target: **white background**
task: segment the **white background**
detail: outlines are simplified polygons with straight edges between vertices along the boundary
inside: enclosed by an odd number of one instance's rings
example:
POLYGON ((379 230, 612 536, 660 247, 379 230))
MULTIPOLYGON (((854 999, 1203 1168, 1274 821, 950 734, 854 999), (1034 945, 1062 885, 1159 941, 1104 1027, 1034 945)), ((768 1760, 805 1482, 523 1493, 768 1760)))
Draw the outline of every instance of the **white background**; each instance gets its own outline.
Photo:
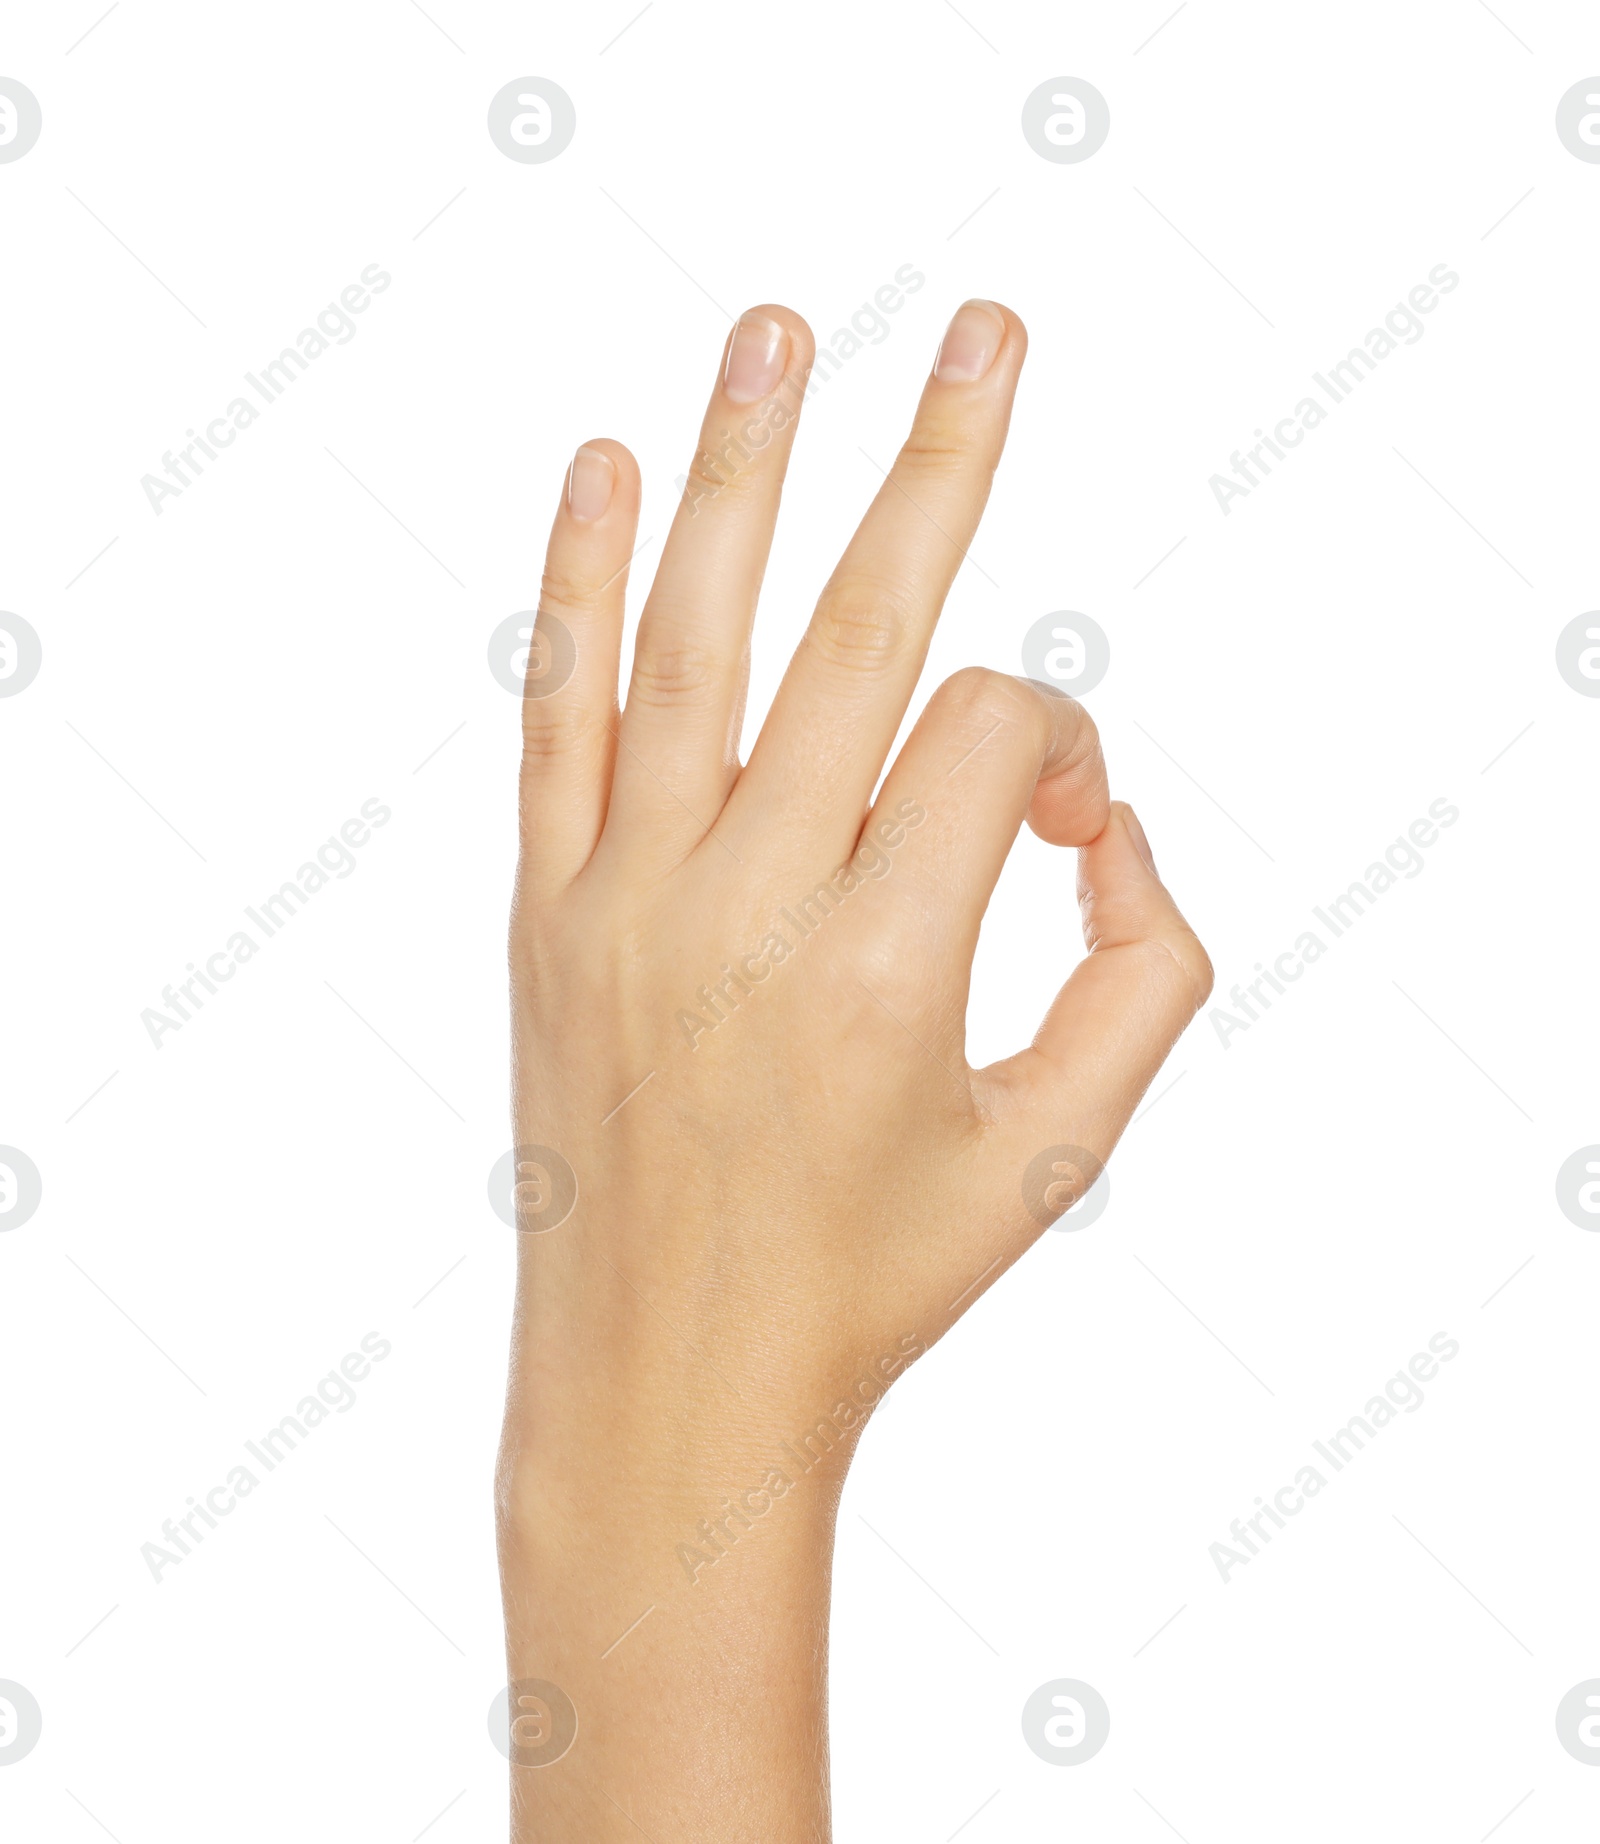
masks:
MULTIPOLYGON (((758 631, 751 709, 759 716, 826 572, 897 444, 949 311, 975 293, 1015 306, 1033 339, 1010 447, 974 557, 951 594, 925 686, 968 661, 1019 671, 1022 633, 1048 610, 1088 611, 1111 636, 1112 669, 1089 698, 1122 793, 1216 962, 1220 1002, 1442 796, 1461 819, 1288 996, 1226 1048, 1197 1020, 1116 1157, 1107 1212, 1083 1233, 1052 1233, 901 1385, 863 1442, 840 1520, 832 1723, 840 1840, 1398 1838, 1552 1840, 1592 1833, 1600 1780, 1556 1743, 1557 1699, 1600 1670, 1594 1455, 1599 1243, 1556 1209, 1556 1168, 1600 1133, 1595 1081, 1593 781, 1600 710, 1556 674, 1555 635, 1593 605, 1598 168, 1557 141, 1556 100, 1600 67, 1593 8, 1547 0, 1184 5, 863 4, 527 7, 473 0, 217 5, 53 0, 10 13, 0 68, 40 97, 44 135, 0 175, 5 343, 0 600, 43 636, 40 678, 0 708, 8 898, 0 1136, 39 1165, 44 1204, 0 1244, 4 1510, 0 1670, 42 1705, 44 1739, 0 1778, 0 1826, 15 1839, 488 1839, 503 1831, 504 1771, 484 1723, 503 1670, 490 1503, 514 1252, 484 1187, 508 1141, 505 967, 518 710, 486 666, 490 630, 533 598, 548 515, 575 444, 615 434, 641 457, 645 537, 663 533, 731 313, 764 298, 792 303, 825 341, 906 262, 928 283, 807 407, 758 631), (338 880, 157 1052, 139 1017, 372 796, 394 814, 338 880), (1443 261, 1461 285, 1262 487, 1222 516, 1206 482, 1443 261), (338 345, 158 517, 139 482, 374 261, 394 280, 338 345), (1222 1583, 1207 1551, 1442 1330, 1461 1355, 1260 1557, 1222 1583), (393 1343, 358 1395, 157 1585, 141 1550, 372 1330, 393 1343), (1027 1694, 1056 1677, 1087 1679, 1113 1712, 1107 1748, 1071 1771, 1036 1760, 1018 1726, 1027 1694), (507 161, 484 130, 489 96, 532 73, 573 96, 577 138, 548 166, 507 161), (1065 73, 1105 92, 1111 138, 1081 166, 1040 160, 1018 127, 1028 92, 1065 73)), ((1079 951, 1070 859, 1024 837, 989 919, 973 998, 973 1060, 1018 1046, 1079 951)))

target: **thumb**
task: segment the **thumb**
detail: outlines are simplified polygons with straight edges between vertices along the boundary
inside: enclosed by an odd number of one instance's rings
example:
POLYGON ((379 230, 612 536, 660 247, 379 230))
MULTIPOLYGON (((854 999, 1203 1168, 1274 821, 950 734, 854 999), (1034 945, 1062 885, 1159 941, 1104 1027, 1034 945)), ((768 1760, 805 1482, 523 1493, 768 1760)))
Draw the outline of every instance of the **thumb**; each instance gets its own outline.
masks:
POLYGON ((1145 833, 1130 805, 1113 801, 1106 825, 1094 840, 1080 848, 1077 890, 1088 954, 1060 990, 1030 1048, 987 1072, 1004 1086, 1011 1104, 999 1131, 1027 1156, 1053 1142, 1074 1144, 1105 1160, 1171 1048, 1211 992, 1212 970, 1209 958, 1159 877, 1145 833))

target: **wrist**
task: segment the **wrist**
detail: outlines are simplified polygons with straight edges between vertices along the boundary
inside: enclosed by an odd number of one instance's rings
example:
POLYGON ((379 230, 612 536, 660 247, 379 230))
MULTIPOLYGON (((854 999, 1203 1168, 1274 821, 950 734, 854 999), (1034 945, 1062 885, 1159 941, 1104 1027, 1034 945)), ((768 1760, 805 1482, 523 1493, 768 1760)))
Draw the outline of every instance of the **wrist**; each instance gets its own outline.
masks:
POLYGON ((580 1256, 572 1246, 524 1248, 512 1376, 500 1455, 499 1500, 502 1541, 522 1550, 610 1556, 612 1565, 653 1580, 662 1568, 691 1585, 733 1553, 752 1548, 828 1552, 843 1478, 867 1421, 894 1379, 927 1347, 920 1332, 861 1342, 875 1357, 839 1356, 836 1327, 810 1324, 790 1312, 775 1320, 755 1304, 703 1312, 707 1282, 647 1300, 622 1277, 602 1249, 592 1243, 580 1256))
POLYGON ((781 1493, 722 1482, 754 1479, 740 1454, 693 1486, 626 1451, 597 1450, 576 1478, 537 1460, 502 1457, 497 1496, 509 1683, 535 1681, 543 1698, 553 1684, 573 1711, 574 1738, 568 1751, 548 1766, 513 1766, 513 1838, 635 1844, 641 1832, 659 1840, 714 1837, 725 1844, 813 1844, 827 1837, 826 1665, 833 1531, 844 1458, 816 1465, 781 1493))
POLYGON ((856 1436, 831 1437, 818 1429, 796 1431, 794 1440, 770 1431, 692 1429, 660 1420, 612 1439, 591 1436, 576 1453, 568 1440, 529 1435, 507 1420, 496 1478, 497 1526, 503 1556, 577 1580, 604 1580, 661 1602, 700 1586, 713 1571, 728 1582, 754 1583, 770 1571, 826 1569, 843 1482, 856 1436))

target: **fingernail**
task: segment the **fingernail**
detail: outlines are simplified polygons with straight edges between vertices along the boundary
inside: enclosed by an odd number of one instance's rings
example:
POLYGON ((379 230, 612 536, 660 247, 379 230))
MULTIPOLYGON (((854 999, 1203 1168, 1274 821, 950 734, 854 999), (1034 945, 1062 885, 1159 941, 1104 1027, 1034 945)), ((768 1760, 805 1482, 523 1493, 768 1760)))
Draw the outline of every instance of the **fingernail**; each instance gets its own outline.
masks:
POLYGON ((781 325, 763 316, 745 314, 738 323, 729 346, 723 382, 723 393, 734 403, 750 403, 770 395, 776 388, 783 375, 788 353, 788 334, 781 325))
POLYGON ((975 299, 964 303, 957 311, 949 325, 936 357, 932 374, 941 381, 968 382, 982 378, 991 366, 1004 337, 1004 321, 993 303, 975 299))
POLYGON ((614 464, 604 451, 585 446, 578 449, 569 470, 567 498, 569 514, 578 522, 591 522, 601 517, 607 510, 612 499, 616 477, 614 464))
POLYGON ((1152 875, 1159 876, 1148 839, 1134 810, 1129 806, 1124 808, 1123 818, 1126 829, 1135 847, 1152 875))

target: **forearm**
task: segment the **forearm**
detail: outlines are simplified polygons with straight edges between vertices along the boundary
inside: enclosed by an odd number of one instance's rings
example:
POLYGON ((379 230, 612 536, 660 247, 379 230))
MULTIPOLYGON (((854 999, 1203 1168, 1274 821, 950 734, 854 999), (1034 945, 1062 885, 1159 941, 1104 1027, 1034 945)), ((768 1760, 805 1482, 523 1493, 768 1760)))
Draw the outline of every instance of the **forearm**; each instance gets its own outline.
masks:
POLYGON ((826 1661, 833 1522, 845 1454, 785 1462, 780 1428, 764 1439, 712 1437, 662 1423, 615 1438, 587 1438, 581 1459, 555 1455, 537 1433, 540 1404, 532 1389, 514 1390, 500 1470, 500 1542, 510 1681, 538 1680, 559 1686, 577 1714, 576 1740, 557 1761, 539 1767, 513 1765, 513 1844, 608 1844, 613 1841, 815 1844, 828 1837, 826 1661))

